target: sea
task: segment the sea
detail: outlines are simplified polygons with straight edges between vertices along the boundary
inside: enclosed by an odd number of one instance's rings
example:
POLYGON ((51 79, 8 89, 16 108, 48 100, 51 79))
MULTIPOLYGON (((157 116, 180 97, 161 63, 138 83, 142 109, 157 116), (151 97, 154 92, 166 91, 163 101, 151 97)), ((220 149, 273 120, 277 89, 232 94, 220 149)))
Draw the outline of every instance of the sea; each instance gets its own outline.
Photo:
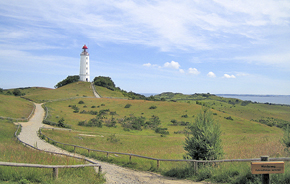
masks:
MULTIPOLYGON (((246 100, 254 102, 263 103, 279 104, 290 105, 290 95, 260 95, 242 94, 215 94, 215 95, 227 98, 235 98, 246 101, 246 100)), ((157 93, 140 93, 148 97, 152 95, 157 95, 157 93)))
POLYGON ((235 98, 246 101, 246 100, 254 102, 263 103, 279 104, 290 105, 290 95, 249 95, 231 94, 217 94, 215 95, 227 98, 235 98))

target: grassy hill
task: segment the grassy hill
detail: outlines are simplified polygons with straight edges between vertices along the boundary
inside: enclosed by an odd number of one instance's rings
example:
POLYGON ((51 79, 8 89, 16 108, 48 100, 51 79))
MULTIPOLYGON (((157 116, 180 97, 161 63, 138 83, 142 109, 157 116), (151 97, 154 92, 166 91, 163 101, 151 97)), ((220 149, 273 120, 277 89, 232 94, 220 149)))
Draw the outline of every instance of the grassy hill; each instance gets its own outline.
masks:
POLYGON ((7 117, 19 119, 23 119, 28 118, 31 112, 34 107, 33 103, 19 97, 12 96, 0 94, 0 116, 5 117, 7 117))
POLYGON ((24 91, 26 94, 24 97, 28 99, 32 100, 36 102, 45 102, 53 100, 58 100, 71 98, 86 97, 92 97, 94 96, 91 88, 91 84, 88 82, 75 82, 56 89, 49 89, 37 90, 33 88, 27 93, 24 91))

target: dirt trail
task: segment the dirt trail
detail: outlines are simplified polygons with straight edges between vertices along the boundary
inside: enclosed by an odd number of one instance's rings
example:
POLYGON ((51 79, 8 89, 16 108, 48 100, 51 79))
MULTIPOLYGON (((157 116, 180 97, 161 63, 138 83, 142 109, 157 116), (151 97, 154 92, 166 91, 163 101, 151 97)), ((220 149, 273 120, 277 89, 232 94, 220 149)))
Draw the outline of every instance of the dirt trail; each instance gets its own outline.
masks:
MULTIPOLYGON (((194 182, 187 180, 178 180, 174 178, 165 177, 161 175, 155 173, 147 172, 136 171, 115 165, 95 160, 93 161, 102 165, 103 174, 105 172, 106 183, 111 184, 115 183, 118 184, 137 184, 141 183, 143 184, 148 183, 153 184, 157 183, 170 184, 185 184, 189 183, 202 184, 202 182, 194 182)), ((42 140, 37 136, 37 132, 39 128, 45 126, 42 123, 45 114, 44 110, 41 106, 41 104, 35 104, 36 106, 35 112, 33 116, 29 121, 30 122, 25 122, 21 123, 22 126, 22 130, 19 136, 19 139, 26 143, 43 150, 51 151, 68 154, 69 155, 73 155, 73 153, 68 152, 52 145, 42 140)), ((89 158, 87 159, 94 160, 89 158)))

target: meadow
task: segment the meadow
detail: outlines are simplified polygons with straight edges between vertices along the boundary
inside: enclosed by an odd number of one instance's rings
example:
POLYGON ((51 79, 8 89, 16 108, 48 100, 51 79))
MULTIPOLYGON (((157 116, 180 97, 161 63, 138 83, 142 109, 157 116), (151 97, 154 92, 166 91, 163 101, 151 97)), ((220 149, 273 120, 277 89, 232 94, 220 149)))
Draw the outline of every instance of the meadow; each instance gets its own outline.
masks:
POLYGON ((17 97, 6 95, 0 94, 0 116, 4 117, 8 117, 18 119, 23 119, 28 118, 34 106, 33 103, 19 97, 17 97))
MULTIPOLYGON (((44 134, 57 141, 77 145, 93 149, 136 154, 151 157, 163 159, 183 159, 186 153, 183 147, 185 139, 186 125, 194 123, 196 115, 204 108, 210 108, 214 115, 214 120, 220 123, 222 132, 221 136, 224 153, 224 159, 258 158, 262 155, 268 155, 272 157, 284 157, 289 155, 285 150, 285 146, 280 142, 283 135, 283 129, 276 126, 280 123, 290 123, 290 106, 273 105, 247 102, 236 99, 223 98, 208 94, 197 94, 185 96, 181 94, 175 94, 169 93, 164 96, 156 96, 160 101, 131 100, 125 99, 121 92, 109 90, 96 85, 97 92, 104 98, 99 99, 91 97, 90 83, 77 82, 57 89, 32 92, 24 96, 39 102, 44 102, 49 111, 47 120, 54 122, 64 119, 64 123, 71 126, 74 132, 43 130, 44 134), (142 119, 146 122, 156 116, 160 121, 159 128, 167 130, 168 134, 160 134, 145 124, 140 130, 128 128, 123 121, 131 117, 142 119), (93 119, 103 122, 101 126, 85 126, 93 119), (264 123, 264 119, 272 121, 264 123)), ((198 175, 192 176, 193 171, 190 164, 174 162, 161 162, 159 170, 155 167, 157 162, 133 157, 130 163, 128 156, 112 154, 107 158, 105 153, 90 153, 92 157, 109 162, 136 169, 154 171, 170 176, 200 180, 211 180, 216 182, 237 183, 259 183, 259 176, 251 175, 249 171, 250 163, 228 163, 218 164, 218 167, 201 167, 198 175)), ((280 181, 290 178, 285 174, 273 177, 280 181)), ((77 148, 76 152, 87 155, 87 151, 77 148)), ((73 151, 72 147, 65 146, 66 150, 73 151)))
MULTIPOLYGON (((45 130, 44 134, 57 141, 78 145, 93 149, 136 154, 155 158, 166 159, 182 159, 186 153, 183 148, 185 137, 185 133, 186 126, 177 125, 173 125, 172 120, 194 123, 196 115, 206 106, 213 112, 215 120, 221 124, 223 149, 225 153, 224 159, 258 158, 262 155, 268 155, 271 157, 281 157, 288 156, 288 153, 284 151, 285 147, 281 142, 283 131, 282 129, 274 126, 268 126, 255 121, 265 117, 271 117, 275 119, 286 121, 289 117, 289 106, 270 105, 255 103, 249 103, 245 105, 240 100, 223 98, 214 96, 210 98, 199 95, 197 100, 180 100, 175 102, 171 100, 165 101, 152 101, 100 98, 100 99, 93 98, 73 99, 48 103, 45 103, 49 110, 49 120, 56 122, 61 118, 75 130, 71 132, 53 131, 45 130), (83 114, 79 112, 83 112, 95 111, 100 112, 108 109, 108 113, 104 117, 104 121, 123 119, 130 116, 143 117, 147 120, 154 115, 159 117, 162 128, 167 128, 169 135, 161 135, 148 128, 140 130, 125 130, 121 123, 116 123, 116 127, 107 127, 104 123, 102 127, 87 127, 77 125, 81 121, 88 121, 97 115, 83 114), (73 106, 77 107, 78 113, 71 108, 73 106), (126 104, 130 104, 130 108, 125 108, 126 104), (151 109, 152 105, 157 108, 151 109), (112 142, 112 137, 116 140, 112 142)), ((156 161, 147 160, 133 157, 130 163, 128 156, 112 154, 107 158, 105 153, 91 153, 90 156, 102 160, 115 163, 123 166, 141 170, 146 170, 158 172, 166 175, 178 177, 186 177, 195 180, 205 180, 209 178, 213 181, 218 182, 234 183, 249 178, 254 183, 259 183, 259 177, 251 174, 249 170, 250 163, 227 163, 219 164, 218 168, 214 167, 200 169, 199 175, 195 176, 189 175, 177 175, 181 173, 193 172, 190 164, 179 162, 161 162, 159 170, 156 167, 156 161)), ((102 97, 109 90, 98 86, 97 89, 101 89, 102 97)), ((275 175, 276 181, 285 181, 282 175, 275 175)), ((76 149, 77 152, 82 154, 87 155, 87 151, 82 149, 76 149)), ((122 97, 118 93, 113 91, 115 97, 122 97)), ((66 147, 67 150, 73 151, 73 148, 66 147)))

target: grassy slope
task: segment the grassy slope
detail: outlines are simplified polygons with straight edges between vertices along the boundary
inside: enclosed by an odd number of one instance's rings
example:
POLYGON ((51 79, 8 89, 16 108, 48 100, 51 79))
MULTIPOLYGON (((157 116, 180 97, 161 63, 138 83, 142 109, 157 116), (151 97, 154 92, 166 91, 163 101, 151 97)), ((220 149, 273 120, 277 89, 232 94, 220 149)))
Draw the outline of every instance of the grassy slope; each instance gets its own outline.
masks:
POLYGON ((24 96, 25 97, 34 101, 39 102, 43 102, 52 100, 65 99, 75 97, 81 97, 86 96, 91 97, 94 95, 93 94, 90 83, 88 82, 78 82, 70 84, 69 84, 62 87, 61 88, 53 89, 39 90, 31 91, 24 96))
POLYGON ((99 86, 95 86, 96 90, 101 97, 108 97, 121 98, 125 98, 123 94, 119 91, 113 91, 103 87, 99 86))
MULTIPOLYGON (((95 135, 102 135, 105 137, 87 138, 80 139, 78 135, 67 135, 66 139, 62 139, 63 133, 57 135, 57 132, 53 135, 58 140, 62 140, 66 142, 83 145, 92 148, 113 151, 127 152, 159 158, 172 158, 181 159, 184 153, 183 144, 185 136, 182 134, 174 134, 174 132, 183 130, 185 126, 171 126, 171 120, 175 119, 179 121, 185 121, 194 122, 194 117, 191 116, 198 114, 202 107, 193 103, 165 102, 160 101, 156 102, 137 100, 130 100, 96 99, 93 98, 89 99, 81 99, 86 103, 81 105, 78 104, 79 99, 49 103, 47 105, 51 110, 52 115, 50 119, 57 122, 59 117, 64 117, 66 123, 72 125, 73 129, 85 131, 95 135), (169 128, 170 135, 166 137, 161 137, 152 130, 133 131, 125 132, 119 123, 117 128, 110 128, 103 126, 103 128, 96 128, 98 127, 89 128, 77 126, 78 121, 88 120, 95 117, 93 115, 74 113, 72 109, 67 105, 77 105, 81 110, 93 110, 110 109, 110 111, 116 111, 118 115, 113 117, 120 118, 133 114, 136 116, 144 116, 148 119, 153 115, 158 115, 162 123, 162 127, 169 128), (120 143, 114 144, 106 141, 110 134, 115 134, 121 139, 120 143), (133 105, 128 109, 123 107, 128 103, 133 105), (183 114, 188 114, 189 118, 181 118, 183 114), (157 106, 157 109, 148 109, 152 105, 157 106), (101 107, 93 109, 91 107, 92 105, 101 107), (99 106, 102 104, 105 104, 105 106, 99 106), (83 141, 88 139, 91 141, 83 141)), ((260 155, 267 154, 273 156, 283 151, 283 148, 279 141, 282 134, 282 130, 253 122, 241 117, 213 110, 218 115, 214 116, 216 120, 220 122, 223 133, 222 137, 226 154, 225 158, 240 158, 259 157, 260 155), (224 118, 232 115, 233 121, 224 118), (275 145, 270 149, 268 145, 275 145), (269 149, 262 149, 267 146, 269 149)), ((51 131, 49 134, 52 136, 51 131)))
MULTIPOLYGON (((75 159, 67 158, 63 157, 55 156, 37 151, 26 147, 16 142, 16 140, 14 137, 14 133, 16 130, 16 126, 10 122, 4 120, 0 120, 0 148, 1 152, 0 157, 0 161, 11 162, 26 163, 30 163, 50 165, 66 165, 83 164, 83 162, 75 159)), ((12 181, 16 182, 24 179, 28 180, 32 182, 42 183, 100 183, 101 180, 96 176, 93 168, 67 169, 59 169, 59 179, 55 182, 52 178, 52 169, 27 168, 23 168, 9 167, 0 166, 0 181, 12 181)))
POLYGON ((27 118, 30 114, 33 108, 33 104, 30 102, 19 97, 12 96, 8 95, 4 95, 0 94, 0 116, 6 117, 17 118, 27 118))

